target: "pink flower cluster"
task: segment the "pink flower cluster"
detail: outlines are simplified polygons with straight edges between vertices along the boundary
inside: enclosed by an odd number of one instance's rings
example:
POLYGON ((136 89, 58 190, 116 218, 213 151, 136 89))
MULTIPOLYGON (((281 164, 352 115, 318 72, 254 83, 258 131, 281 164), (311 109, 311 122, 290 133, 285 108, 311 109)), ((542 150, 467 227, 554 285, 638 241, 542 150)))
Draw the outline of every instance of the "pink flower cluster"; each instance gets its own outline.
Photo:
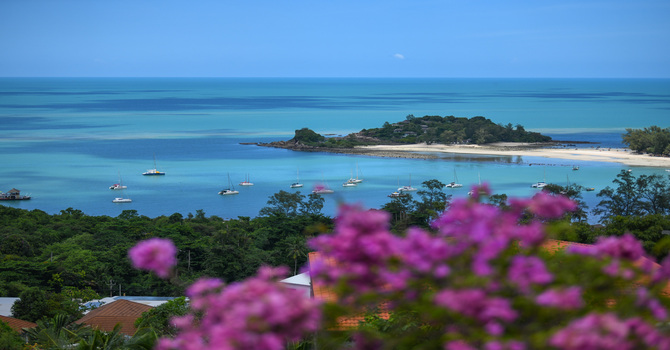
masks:
POLYGON ((583 349, 594 350, 604 350, 617 349, 622 350, 652 348, 670 350, 670 343, 667 337, 663 337, 656 329, 644 321, 638 318, 627 320, 622 320, 612 313, 603 314, 590 314, 572 322, 566 327, 555 333, 550 339, 549 344, 560 349, 571 350, 579 350, 583 349), (641 340, 635 342, 634 338, 641 340))
POLYGON ((489 331, 495 335, 500 335, 503 330, 500 321, 506 322, 510 322, 516 319, 518 314, 511 306, 509 300, 499 297, 489 297, 485 291, 478 289, 472 289, 450 290, 446 289, 439 292, 435 295, 434 300, 435 304, 442 306, 446 308, 482 322, 489 331))
POLYGON ((627 233, 620 237, 599 237, 595 245, 589 247, 581 246, 576 246, 570 247, 568 251, 574 253, 599 257, 611 257, 617 259, 624 259, 634 261, 638 259, 644 255, 644 250, 641 244, 632 234, 627 233))
POLYGON ((165 278, 169 277, 171 270, 177 264, 176 253, 178 251, 170 239, 153 238, 141 242, 129 250, 128 254, 135 268, 152 271, 161 278, 165 278))
POLYGON ((264 267, 259 270, 258 275, 243 282, 229 285, 224 288, 220 280, 208 278, 199 280, 187 290, 193 312, 189 315, 173 319, 173 323, 181 332, 173 339, 160 339, 157 349, 161 350, 176 349, 184 350, 217 349, 278 349, 284 349, 286 341, 298 341, 305 335, 318 329, 321 314, 319 303, 312 299, 303 298, 301 292, 282 286, 276 280, 286 274, 286 269, 264 267))
POLYGON ((538 295, 535 299, 535 301, 538 305, 556 308, 566 310, 580 309, 584 304, 582 297, 582 291, 580 287, 576 286, 572 286, 564 289, 549 289, 538 295))
MULTIPOLYGON (((577 281, 546 262, 538 252, 546 238, 543 224, 537 219, 560 218, 567 211, 575 209, 575 204, 563 197, 540 193, 530 199, 510 201, 509 210, 478 202, 479 194, 489 193, 487 187, 475 188, 477 194, 473 198, 453 200, 448 211, 433 222, 435 233, 413 227, 403 236, 389 232, 389 213, 354 206, 342 206, 335 222, 335 233, 313 238, 308 244, 321 252, 322 260, 309 267, 313 283, 322 283, 337 292, 339 306, 352 306, 360 314, 360 306, 381 306, 391 313, 412 311, 417 304, 421 311, 414 325, 441 330, 440 345, 449 350, 524 350, 538 345, 538 339, 558 349, 624 349, 653 348, 670 350, 670 338, 648 322, 668 320, 668 314, 653 288, 640 287, 635 294, 622 303, 627 320, 615 312, 616 302, 610 313, 589 313, 584 298, 595 291, 587 285, 568 285, 568 281, 577 281), (522 223, 520 219, 529 212, 535 216, 529 223, 522 223), (534 322, 546 322, 540 332, 534 322), (459 318, 470 326, 462 329, 459 318), (631 317, 633 307, 640 317, 631 317), (436 318, 448 315, 445 321, 436 318)), ((322 316, 320 304, 276 283, 286 269, 264 267, 254 277, 242 282, 228 285, 215 278, 202 278, 186 290, 193 312, 172 322, 181 332, 173 339, 160 339, 158 349, 283 349, 286 341, 296 341, 317 330, 322 316)), ((651 267, 620 266, 643 256, 642 245, 629 234, 618 238, 601 238, 595 246, 574 251, 598 258, 611 257, 596 264, 600 276, 618 281, 621 276, 633 282, 640 280, 638 272, 651 273, 651 267)), ((160 276, 167 277, 175 263, 176 248, 167 240, 154 239, 140 243, 128 253, 135 267, 154 271, 160 276)), ((359 331, 353 333, 354 348, 384 348, 382 336, 396 336, 359 331)), ((655 273, 651 283, 665 283, 670 275, 670 257, 655 273)))

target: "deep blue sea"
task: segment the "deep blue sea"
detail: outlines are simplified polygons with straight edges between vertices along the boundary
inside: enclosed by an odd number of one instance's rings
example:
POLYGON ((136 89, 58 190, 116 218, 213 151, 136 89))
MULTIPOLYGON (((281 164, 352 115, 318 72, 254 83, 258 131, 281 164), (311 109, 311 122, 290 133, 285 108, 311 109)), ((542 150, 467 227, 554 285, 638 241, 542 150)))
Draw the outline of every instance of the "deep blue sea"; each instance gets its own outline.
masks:
MULTIPOLYGON (((438 160, 391 159, 322 153, 304 153, 239 144, 291 139, 295 130, 306 126, 322 134, 345 134, 403 120, 410 114, 466 117, 483 116, 501 124, 523 125, 527 130, 543 132, 556 139, 601 142, 587 147, 622 147, 621 136, 625 129, 652 126, 670 127, 670 79, 349 79, 103 78, 0 78, 0 192, 15 188, 34 197, 29 201, 5 202, 1 205, 57 213, 71 206, 88 214, 116 216, 128 208, 150 217, 180 213, 186 215, 202 208, 206 215, 223 217, 256 216, 272 194, 289 188, 299 170, 303 195, 310 192, 314 184, 324 182, 336 191, 327 197, 325 213, 333 216, 338 202, 357 202, 374 209, 389 201, 388 194, 403 184, 419 186, 422 181, 435 178, 446 183, 452 181, 455 172, 465 188, 446 191, 462 197, 478 179, 489 182, 496 193, 527 197, 534 193, 529 184, 542 180, 562 184, 568 181, 597 189, 584 195, 591 208, 597 203, 596 192, 609 184, 625 166, 613 163, 581 162, 531 157, 471 157, 444 155, 438 160), (248 176, 254 187, 237 186, 238 196, 221 196, 216 193, 228 185, 228 175, 236 185, 248 176), (123 194, 134 202, 116 205, 111 200, 121 194, 108 188, 120 180, 129 187, 123 194), (340 186, 357 168, 365 181, 354 189, 340 186), (154 166, 154 155, 158 166, 167 176, 149 177, 140 174, 154 166), (572 165, 580 165, 580 171, 572 171, 572 165)), ((635 174, 667 173, 659 168, 634 168, 635 174)))

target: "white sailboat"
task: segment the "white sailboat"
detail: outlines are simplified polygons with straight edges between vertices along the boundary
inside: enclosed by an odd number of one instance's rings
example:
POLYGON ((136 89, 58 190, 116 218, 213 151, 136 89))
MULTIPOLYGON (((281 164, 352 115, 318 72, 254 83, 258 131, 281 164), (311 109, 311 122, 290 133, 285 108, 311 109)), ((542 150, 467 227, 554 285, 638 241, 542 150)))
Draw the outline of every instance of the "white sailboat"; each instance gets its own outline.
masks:
POLYGON ((411 173, 409 176, 409 185, 400 187, 397 191, 400 192, 406 192, 417 191, 417 189, 412 187, 411 184, 411 173))
POLYGON ((220 195, 234 195, 239 194, 239 191, 236 191, 233 186, 231 181, 230 178, 229 173, 228 176, 228 188, 222 190, 217 193, 220 195))
POLYGON ((245 179, 243 182, 239 183, 240 186, 252 186, 255 184, 249 181, 249 176, 247 173, 245 179))
POLYGON ((547 185, 546 180, 546 167, 544 170, 544 177, 543 181, 539 181, 531 185, 532 188, 539 188, 539 189, 543 188, 547 185))
POLYGON ((352 175, 350 178, 347 182, 348 183, 357 184, 363 182, 363 178, 359 178, 359 173, 358 162, 356 165, 356 178, 353 177, 353 173, 352 171, 352 175))
POLYGON ((119 174, 119 182, 114 184, 109 187, 112 190, 122 190, 127 188, 127 186, 123 185, 121 180, 120 171, 119 174))
POLYGON ((291 188, 302 188, 303 186, 303 185, 299 180, 299 168, 297 171, 297 175, 296 182, 291 184, 290 187, 291 188))
POLYGON ((326 184, 325 179, 322 174, 322 184, 320 185, 315 186, 315 187, 312 192, 312 193, 319 194, 331 194, 335 192, 326 184))
POLYGON ((353 172, 352 170, 350 179, 346 181, 341 185, 344 187, 356 187, 358 182, 353 177, 353 172))
POLYGON ((123 189, 121 189, 121 196, 119 197, 114 198, 112 201, 114 203, 130 203, 133 201, 129 198, 124 198, 123 193, 123 189))
POLYGON ((455 169, 454 170, 454 181, 453 181, 450 183, 445 185, 446 188, 458 188, 463 187, 463 185, 459 183, 458 184, 458 180, 455 169))

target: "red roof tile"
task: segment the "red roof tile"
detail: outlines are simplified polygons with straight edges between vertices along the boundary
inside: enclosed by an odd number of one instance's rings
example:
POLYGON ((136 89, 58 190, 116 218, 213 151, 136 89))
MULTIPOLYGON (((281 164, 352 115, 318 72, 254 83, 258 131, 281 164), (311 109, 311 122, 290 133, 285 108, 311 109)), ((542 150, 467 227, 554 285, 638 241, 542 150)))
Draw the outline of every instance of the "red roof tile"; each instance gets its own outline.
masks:
POLYGON ((142 313, 153 308, 147 305, 126 300, 121 299, 105 305, 91 311, 83 317, 74 323, 85 324, 97 329, 104 331, 112 331, 115 325, 119 323, 122 324, 121 333, 132 336, 136 331, 134 324, 135 320, 140 317, 142 313))
POLYGON ((0 315, 0 321, 2 321, 6 323, 14 330, 20 333, 24 332, 23 331, 23 328, 32 328, 37 326, 37 324, 32 322, 22 320, 15 318, 0 315))

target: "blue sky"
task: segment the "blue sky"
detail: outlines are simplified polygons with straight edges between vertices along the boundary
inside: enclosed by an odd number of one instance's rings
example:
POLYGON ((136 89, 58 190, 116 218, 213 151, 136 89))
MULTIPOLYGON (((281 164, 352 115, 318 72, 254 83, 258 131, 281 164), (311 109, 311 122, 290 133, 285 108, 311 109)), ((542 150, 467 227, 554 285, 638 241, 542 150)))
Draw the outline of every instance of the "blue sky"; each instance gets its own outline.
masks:
POLYGON ((83 76, 98 77, 567 77, 670 78, 670 0, 589 1, 444 0, 382 1, 261 0, 239 1, 217 0, 182 1, 166 0, 101 1, 84 0, 1 0, 0 5, 0 76, 77 77, 83 76))

